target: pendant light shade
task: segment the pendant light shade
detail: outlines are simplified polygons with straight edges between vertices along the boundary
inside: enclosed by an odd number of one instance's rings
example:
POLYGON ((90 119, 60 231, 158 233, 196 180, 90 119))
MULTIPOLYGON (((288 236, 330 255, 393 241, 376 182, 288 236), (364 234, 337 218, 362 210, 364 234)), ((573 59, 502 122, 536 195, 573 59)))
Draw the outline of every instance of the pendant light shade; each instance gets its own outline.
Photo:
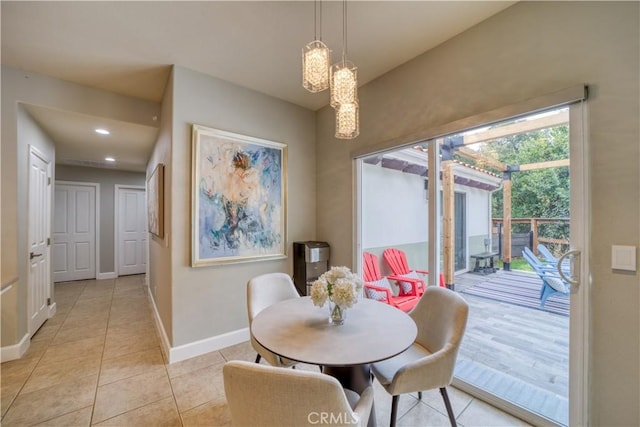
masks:
POLYGON ((359 135, 359 107, 357 102, 352 103, 344 103, 339 105, 335 108, 336 114, 336 128, 335 137, 339 139, 353 139, 359 135))
POLYGON ((314 40, 306 45, 303 49, 302 57, 303 79, 303 87, 307 90, 313 93, 319 92, 329 88, 329 68, 331 53, 330 49, 320 40, 314 40))
POLYGON ((315 93, 325 90, 329 87, 329 77, 331 57, 331 51, 322 41, 322 4, 320 1, 320 26, 320 38, 318 38, 318 33, 317 29, 318 25, 318 2, 314 0, 314 40, 306 45, 302 51, 302 67, 303 87, 310 92, 315 93))
POLYGON ((335 108, 341 104, 352 104, 358 102, 357 91, 357 68, 350 61, 344 60, 331 66, 331 90, 330 105, 335 108))

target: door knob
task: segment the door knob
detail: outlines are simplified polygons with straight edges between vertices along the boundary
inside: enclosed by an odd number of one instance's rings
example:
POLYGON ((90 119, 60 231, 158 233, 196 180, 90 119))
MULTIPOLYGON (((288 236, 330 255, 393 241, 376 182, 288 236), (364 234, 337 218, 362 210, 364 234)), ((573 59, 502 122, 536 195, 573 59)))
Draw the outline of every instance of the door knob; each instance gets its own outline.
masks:
POLYGON ((42 254, 34 254, 34 252, 30 252, 30 259, 34 259, 34 258, 42 256, 42 254))

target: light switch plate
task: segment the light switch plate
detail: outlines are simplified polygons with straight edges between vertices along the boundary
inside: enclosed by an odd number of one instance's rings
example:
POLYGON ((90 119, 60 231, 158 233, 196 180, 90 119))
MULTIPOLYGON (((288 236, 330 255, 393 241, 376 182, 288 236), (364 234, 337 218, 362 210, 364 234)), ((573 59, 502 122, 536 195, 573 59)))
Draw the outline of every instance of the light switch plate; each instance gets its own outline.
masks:
POLYGON ((636 246, 632 246, 612 245, 612 269, 630 271, 636 271, 636 246))

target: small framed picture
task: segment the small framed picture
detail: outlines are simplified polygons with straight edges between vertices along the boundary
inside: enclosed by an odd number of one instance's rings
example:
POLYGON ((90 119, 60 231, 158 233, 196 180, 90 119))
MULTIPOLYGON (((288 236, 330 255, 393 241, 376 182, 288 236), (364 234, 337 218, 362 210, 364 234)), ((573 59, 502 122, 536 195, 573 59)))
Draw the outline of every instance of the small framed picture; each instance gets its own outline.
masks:
POLYGON ((164 164, 158 164, 147 181, 147 199, 148 221, 148 231, 159 238, 164 238, 164 164))

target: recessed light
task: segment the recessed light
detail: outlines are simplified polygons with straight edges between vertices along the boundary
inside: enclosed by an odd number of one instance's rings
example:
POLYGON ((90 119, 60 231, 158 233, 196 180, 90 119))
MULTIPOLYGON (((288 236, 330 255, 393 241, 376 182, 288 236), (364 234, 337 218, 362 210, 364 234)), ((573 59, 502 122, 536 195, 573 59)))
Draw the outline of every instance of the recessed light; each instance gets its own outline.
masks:
POLYGON ((107 157, 106 156, 105 161, 110 162, 115 162, 115 159, 112 157, 107 157))
POLYGON ((99 128, 100 129, 95 129, 95 132, 103 135, 108 135, 111 133, 108 130, 99 128))

